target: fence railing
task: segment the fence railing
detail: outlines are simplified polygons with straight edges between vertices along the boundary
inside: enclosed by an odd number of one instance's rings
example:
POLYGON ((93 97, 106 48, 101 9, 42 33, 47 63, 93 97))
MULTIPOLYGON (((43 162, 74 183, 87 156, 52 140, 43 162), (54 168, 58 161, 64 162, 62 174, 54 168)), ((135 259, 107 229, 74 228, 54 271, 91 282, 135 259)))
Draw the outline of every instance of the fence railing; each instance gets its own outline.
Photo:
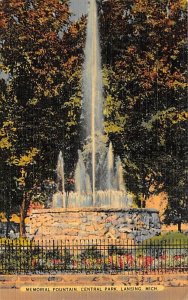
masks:
POLYGON ((100 240, 46 241, 12 240, 0 240, 0 274, 40 274, 83 273, 88 274, 92 273, 123 274, 150 274, 163 273, 188 272, 188 241, 176 241, 170 242, 166 241, 160 242, 147 242, 137 245, 133 241, 125 240, 100 240))

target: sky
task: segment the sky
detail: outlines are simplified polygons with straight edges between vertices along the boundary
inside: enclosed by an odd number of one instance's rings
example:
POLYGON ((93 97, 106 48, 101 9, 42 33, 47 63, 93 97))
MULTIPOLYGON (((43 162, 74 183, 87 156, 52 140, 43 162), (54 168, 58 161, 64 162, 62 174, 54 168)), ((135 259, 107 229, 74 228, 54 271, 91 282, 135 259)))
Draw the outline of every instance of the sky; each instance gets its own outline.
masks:
POLYGON ((76 19, 82 16, 82 14, 86 14, 88 10, 88 1, 90 0, 72 0, 70 1, 71 3, 71 8, 72 12, 76 15, 75 16, 76 19))

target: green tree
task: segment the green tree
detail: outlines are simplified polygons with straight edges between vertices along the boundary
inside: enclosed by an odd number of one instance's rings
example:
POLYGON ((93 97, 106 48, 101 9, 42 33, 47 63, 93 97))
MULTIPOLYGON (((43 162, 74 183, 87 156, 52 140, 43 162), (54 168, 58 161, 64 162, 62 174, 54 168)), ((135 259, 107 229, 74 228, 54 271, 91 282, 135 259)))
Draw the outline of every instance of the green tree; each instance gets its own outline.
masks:
MULTIPOLYGON (((181 199, 173 192, 172 173, 175 177, 176 165, 182 165, 181 174, 185 173, 185 157, 182 153, 187 153, 185 140, 187 132, 186 123, 187 119, 186 106, 186 52, 187 19, 186 6, 186 1, 155 1, 139 0, 135 1, 109 0, 105 1, 101 0, 99 6, 102 42, 102 49, 103 63, 109 74, 108 78, 110 89, 105 85, 106 104, 107 104, 106 124, 110 138, 113 139, 115 149, 122 149, 121 156, 124 160, 125 177, 128 188, 145 201, 151 193, 163 190, 167 191, 169 196, 169 204, 180 203, 181 199), (118 121, 113 118, 115 114, 123 118, 123 131, 113 132, 118 125, 118 121), (110 97, 115 100, 114 109, 111 111, 110 97), (113 119, 115 125, 111 130, 109 125, 113 119), (176 195, 176 201, 173 200, 172 194, 176 195), (178 140, 174 140, 173 136, 178 136, 178 140), (184 164, 180 164, 183 159, 184 164)), ((180 179, 178 186, 183 183, 180 179)))
POLYGON ((11 154, 11 150, 13 146, 16 135, 16 131, 15 124, 12 118, 12 114, 14 111, 14 100, 11 96, 6 85, 5 80, 1 79, 0 82, 0 158, 1 156, 0 165, 0 192, 1 190, 0 197, 0 205, 1 209, 5 214, 7 220, 7 224, 6 235, 8 236, 11 214, 13 210, 12 208, 13 198, 15 195, 15 183, 12 179, 12 168, 8 165, 7 161, 11 154))
MULTIPOLYGON (((0 12, 1 16, 0 31, 2 70, 8 74, 7 87, 11 92, 10 99, 10 110, 12 114, 8 118, 14 125, 16 136, 13 143, 7 146, 4 151, 6 157, 4 171, 8 166, 11 170, 11 180, 16 183, 17 199, 20 198, 21 234, 24 234, 24 221, 33 187, 39 186, 48 178, 55 179, 55 166, 59 150, 63 150, 65 156, 68 160, 67 174, 72 170, 77 152, 77 144, 73 142, 79 131, 79 120, 81 96, 80 91, 80 84, 81 65, 83 57, 83 43, 85 36, 85 19, 83 18, 78 22, 71 23, 68 1, 49 0, 45 1, 35 0, 31 1, 23 0, 0 1, 0 12), (23 195, 19 198, 18 194, 23 195)), ((6 108, 2 109, 2 121, 6 122, 6 108)), ((9 100, 7 95, 3 95, 6 104, 9 100)), ((6 182, 5 174, 2 174, 2 182, 6 182)), ((4 138, 4 144, 9 142, 9 135, 6 142, 4 138)), ((2 131, 4 126, 2 122, 2 131)))

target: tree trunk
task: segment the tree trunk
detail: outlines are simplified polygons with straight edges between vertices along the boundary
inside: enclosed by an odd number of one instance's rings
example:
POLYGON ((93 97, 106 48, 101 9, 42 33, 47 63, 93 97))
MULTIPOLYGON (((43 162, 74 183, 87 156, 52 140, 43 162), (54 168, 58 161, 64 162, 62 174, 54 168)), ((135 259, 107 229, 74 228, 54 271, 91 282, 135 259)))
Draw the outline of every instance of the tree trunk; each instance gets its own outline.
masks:
POLYGON ((146 206, 146 195, 143 195, 143 198, 141 200, 141 208, 145 208, 146 206))
POLYGON ((10 222, 10 217, 8 214, 6 217, 7 221, 6 228, 6 238, 10 237, 9 236, 10 222))
POLYGON ((182 230, 181 227, 182 223, 180 220, 178 223, 178 232, 180 232, 181 234, 182 230))
POLYGON ((26 209, 26 193, 23 194, 23 199, 20 211, 20 237, 25 237, 25 225, 26 209))
POLYGON ((141 208, 142 208, 142 202, 139 198, 138 203, 138 207, 141 208))

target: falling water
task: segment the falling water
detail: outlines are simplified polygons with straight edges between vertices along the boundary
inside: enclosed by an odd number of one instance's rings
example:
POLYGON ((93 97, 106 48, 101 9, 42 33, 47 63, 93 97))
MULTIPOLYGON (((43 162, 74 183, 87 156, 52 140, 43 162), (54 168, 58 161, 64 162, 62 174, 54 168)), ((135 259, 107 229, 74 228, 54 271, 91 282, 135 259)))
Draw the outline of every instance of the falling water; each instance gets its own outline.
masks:
POLYGON ((96 143, 95 138, 96 132, 103 133, 103 96, 102 77, 101 60, 99 40, 97 9, 96 0, 91 0, 89 9, 87 27, 86 43, 85 52, 85 59, 83 75, 83 92, 84 96, 83 107, 83 112, 87 130, 86 132, 87 136, 91 136, 92 142, 92 179, 93 201, 93 205, 95 205, 96 199, 95 191, 96 189, 96 143))
POLYGON ((107 163, 107 189, 110 190, 113 188, 114 166, 114 159, 112 143, 110 141, 109 150, 108 148, 107 163))
POLYGON ((65 189, 65 185, 64 168, 64 161, 63 156, 61 150, 58 157, 57 168, 56 167, 57 178, 57 191, 53 196, 53 206, 56 207, 65 207, 66 205, 65 201, 66 201, 65 189))
POLYGON ((79 193, 80 195, 83 193, 91 193, 91 187, 90 178, 86 170, 86 169, 83 158, 81 151, 79 149, 79 156, 75 172, 75 192, 79 193))
POLYGON ((65 186, 64 169, 64 161, 63 156, 61 151, 60 151, 58 159, 57 167, 57 171, 58 185, 58 190, 62 192, 63 196, 63 207, 65 207, 65 186))
POLYGON ((116 162, 116 176, 115 176, 117 180, 117 184, 116 189, 121 191, 125 191, 125 187, 123 175, 123 168, 121 160, 119 156, 118 155, 116 162))
MULTIPOLYGON (((130 208, 132 204, 132 196, 127 193, 124 184, 123 173, 123 169, 121 161, 119 157, 115 158, 112 144, 110 143, 109 147, 98 147, 96 148, 98 160, 97 161, 97 170, 96 175, 98 180, 96 183, 96 189, 95 193, 96 205, 94 206, 100 207, 123 208, 130 208)), ((53 197, 53 207, 89 207, 93 206, 93 195, 91 186, 90 175, 90 162, 86 166, 85 160, 84 153, 79 150, 79 156, 75 172, 75 190, 65 193, 64 188, 64 164, 63 160, 62 153, 59 154, 57 168, 58 181, 57 192, 53 197)))

